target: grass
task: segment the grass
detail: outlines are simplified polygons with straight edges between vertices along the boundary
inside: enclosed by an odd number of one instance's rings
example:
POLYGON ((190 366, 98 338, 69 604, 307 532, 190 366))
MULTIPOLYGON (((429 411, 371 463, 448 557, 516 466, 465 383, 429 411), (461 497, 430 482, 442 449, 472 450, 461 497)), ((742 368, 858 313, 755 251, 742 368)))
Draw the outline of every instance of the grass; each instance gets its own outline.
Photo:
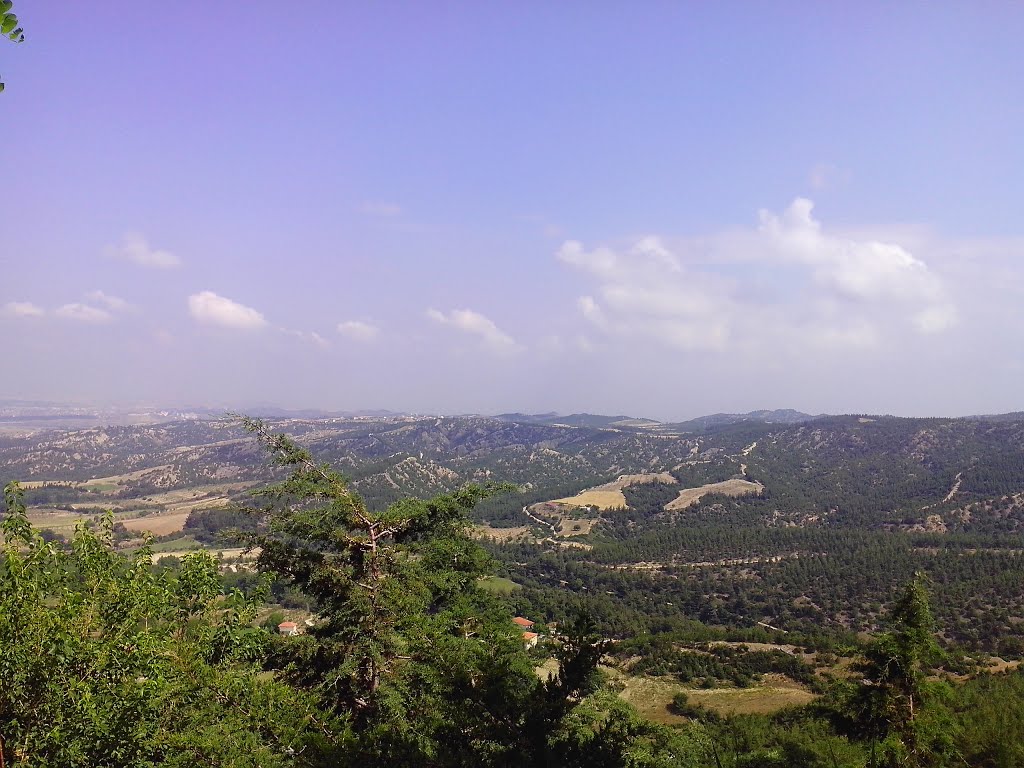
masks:
POLYGON ((164 553, 182 551, 192 551, 204 548, 204 545, 199 542, 192 536, 185 536, 176 539, 154 543, 151 547, 152 551, 164 553))
POLYGON ((605 668, 611 680, 622 687, 620 696, 635 707, 645 718, 655 723, 674 724, 685 722, 686 718, 676 714, 669 707, 676 693, 685 693, 691 703, 699 704, 723 714, 770 714, 786 707, 807 704, 816 696, 799 685, 783 678, 768 677, 760 684, 747 688, 724 688, 712 689, 692 688, 671 677, 633 676, 613 668, 605 668))
POLYGON ((101 494, 115 491, 120 487, 118 483, 100 480, 90 480, 81 484, 79 487, 85 489, 96 492, 101 494))
POLYGON ((501 577, 492 576, 479 579, 478 585, 483 589, 492 593, 502 595, 508 595, 522 588, 521 585, 507 578, 501 577))
POLYGON ((562 517, 557 532, 559 536, 584 536, 589 534, 598 520, 594 518, 580 518, 578 519, 562 517))
POLYGON ((623 475, 611 482, 582 491, 575 496, 552 500, 550 503, 576 507, 592 506, 602 510, 626 509, 627 505, 622 489, 631 485, 644 483, 657 482, 672 484, 678 482, 670 473, 644 473, 640 474, 623 475))
POLYGON ((816 699, 816 695, 800 687, 767 683, 749 688, 697 689, 686 689, 690 702, 701 704, 724 714, 770 714, 789 706, 804 705, 816 699))
POLYGON ((138 518, 132 519, 127 518, 120 520, 128 530, 140 532, 147 531, 156 536, 168 535, 182 530, 191 510, 166 514, 153 514, 138 518))
POLYGON ((614 490, 585 490, 573 497, 555 499, 551 503, 577 507, 592 506, 603 510, 622 509, 627 506, 625 497, 620 489, 614 490))
POLYGON ((47 512, 34 512, 30 511, 27 515, 28 520, 36 528, 40 530, 48 530, 67 536, 73 535, 77 521, 88 519, 92 516, 80 513, 59 511, 47 512))

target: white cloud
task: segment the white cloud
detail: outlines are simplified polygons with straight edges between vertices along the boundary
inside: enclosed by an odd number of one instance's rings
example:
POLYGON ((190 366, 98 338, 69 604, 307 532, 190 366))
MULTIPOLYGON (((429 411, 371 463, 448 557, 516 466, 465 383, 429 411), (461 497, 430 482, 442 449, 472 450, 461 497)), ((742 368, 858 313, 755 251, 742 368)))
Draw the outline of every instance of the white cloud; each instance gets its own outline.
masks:
POLYGON ((79 303, 68 303, 58 308, 54 313, 59 317, 77 322, 96 324, 106 323, 112 320, 112 315, 106 310, 91 306, 79 303))
POLYGON ((354 341, 365 343, 375 340, 380 335, 380 329, 376 326, 366 322, 358 320, 349 320, 338 323, 336 330, 340 334, 354 341))
POLYGON ((321 348, 326 348, 330 347, 330 342, 315 331, 308 332, 280 327, 276 329, 285 334, 296 338, 304 342, 309 343, 321 348))
POLYGON ((85 294, 85 299, 96 304, 98 304, 110 311, 115 312, 123 311, 129 308, 129 304, 125 300, 118 297, 107 294, 100 290, 95 290, 85 294))
POLYGON ((762 210, 760 232, 766 236, 781 260, 799 263, 812 268, 815 280, 850 299, 869 301, 890 299, 898 301, 934 301, 942 297, 942 288, 938 280, 928 269, 927 265, 898 244, 869 240, 853 240, 823 233, 820 223, 812 217, 813 201, 798 197, 780 217, 762 210))
POLYGON ((643 237, 623 253, 604 247, 587 252, 579 242, 569 241, 556 253, 560 260, 583 271, 598 281, 598 297, 586 295, 577 298, 577 305, 584 318, 604 332, 625 337, 650 337, 674 347, 686 349, 719 348, 726 342, 729 330, 722 316, 731 304, 714 278, 685 270, 680 259, 656 237, 643 237))
POLYGON ((188 297, 188 309, 193 318, 200 322, 208 324, 243 330, 253 330, 265 327, 267 322, 262 314, 255 309, 241 304, 210 291, 203 291, 188 297))
POLYGON ((402 207, 395 203, 380 201, 369 201, 362 204, 359 209, 362 213, 373 216, 388 217, 399 216, 402 212, 402 207))
POLYGON ((9 302, 3 306, 3 314, 15 317, 42 317, 45 313, 44 309, 30 302, 9 302))
POLYGON ((813 202, 799 197, 781 215, 761 210, 758 228, 667 243, 663 238, 641 237, 625 248, 598 247, 588 251, 579 241, 566 241, 556 254, 558 260, 582 274, 589 287, 576 301, 583 319, 610 338, 645 339, 683 350, 783 347, 795 352, 807 347, 868 347, 884 343, 901 329, 930 335, 944 331, 957 324, 957 308, 941 278, 921 258, 902 245, 880 237, 842 235, 826 231, 812 215, 813 202))
POLYGON ((181 264, 180 259, 174 254, 168 251, 152 248, 141 234, 129 233, 124 235, 120 244, 116 246, 111 246, 106 249, 106 253, 111 257, 132 262, 143 267, 162 269, 174 268, 181 264))
POLYGON ((501 330, 492 320, 481 314, 469 309, 461 309, 453 310, 447 314, 435 309, 428 309, 426 315, 432 320, 442 325, 446 325, 468 334, 476 336, 492 351, 504 353, 515 351, 520 347, 512 337, 501 330))

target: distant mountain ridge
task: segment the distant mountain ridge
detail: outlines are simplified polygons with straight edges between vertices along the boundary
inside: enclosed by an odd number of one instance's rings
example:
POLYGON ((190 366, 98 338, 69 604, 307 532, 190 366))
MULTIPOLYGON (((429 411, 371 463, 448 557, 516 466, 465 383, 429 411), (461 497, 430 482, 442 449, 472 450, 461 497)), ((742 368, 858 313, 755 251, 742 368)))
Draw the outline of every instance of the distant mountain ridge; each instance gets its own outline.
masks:
POLYGON ((742 423, 754 423, 790 425, 813 421, 827 417, 827 414, 814 415, 791 409, 777 409, 773 410, 757 410, 744 413, 719 413, 698 417, 687 421, 664 425, 674 430, 682 432, 705 432, 718 427, 722 427, 742 423))
POLYGON ((803 423, 822 418, 826 415, 813 415, 792 409, 764 409, 741 413, 719 413, 702 416, 682 422, 666 423, 651 419, 622 415, 610 416, 586 413, 560 415, 554 412, 539 414, 507 413, 490 417, 500 421, 524 424, 564 425, 602 429, 610 428, 631 429, 652 429, 659 432, 702 433, 718 428, 741 423, 776 424, 787 425, 803 423))
POLYGON ((560 415, 554 412, 540 414, 505 413, 490 417, 497 420, 512 423, 525 423, 597 428, 654 426, 661 423, 655 420, 622 415, 613 416, 585 413, 577 413, 566 415, 560 415))

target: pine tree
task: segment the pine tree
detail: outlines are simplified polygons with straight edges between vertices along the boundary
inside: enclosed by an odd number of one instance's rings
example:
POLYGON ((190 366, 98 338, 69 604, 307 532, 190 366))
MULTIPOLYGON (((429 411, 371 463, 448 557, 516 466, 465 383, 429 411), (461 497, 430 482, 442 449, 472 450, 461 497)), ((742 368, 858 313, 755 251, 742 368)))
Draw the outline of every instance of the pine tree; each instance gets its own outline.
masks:
POLYGON ((953 736, 954 727, 941 700, 948 695, 948 686, 941 682, 928 680, 928 674, 943 656, 934 636, 934 625, 924 580, 921 574, 916 574, 891 607, 888 619, 889 628, 871 643, 858 667, 864 678, 854 702, 854 716, 864 735, 871 743, 870 768, 920 768, 945 765, 954 759, 953 736))

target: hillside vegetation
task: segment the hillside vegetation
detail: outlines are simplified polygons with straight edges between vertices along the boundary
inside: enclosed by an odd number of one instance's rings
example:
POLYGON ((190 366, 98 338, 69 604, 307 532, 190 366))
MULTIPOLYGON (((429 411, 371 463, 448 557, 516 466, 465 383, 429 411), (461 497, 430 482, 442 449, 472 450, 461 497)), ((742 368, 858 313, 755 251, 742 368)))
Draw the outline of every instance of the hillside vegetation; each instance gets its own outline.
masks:
MULTIPOLYGON (((957 695, 931 712, 960 722, 958 745, 930 743, 935 754, 968 755, 1015 732, 1011 723, 998 735, 977 730, 966 702, 988 683, 961 683, 965 676, 1014 669, 1024 650, 1020 629, 1024 622, 1024 422, 1017 418, 917 419, 860 416, 820 417, 795 423, 752 417, 707 421, 697 431, 621 418, 387 417, 276 420, 268 429, 293 435, 296 443, 277 443, 252 423, 267 444, 326 460, 349 480, 325 490, 288 460, 268 468, 259 445, 236 422, 208 421, 42 432, 0 439, 0 478, 21 481, 26 509, 12 496, 5 534, 17 563, 19 541, 37 542, 41 579, 49 551, 70 575, 92 566, 74 559, 103 548, 107 582, 131 583, 165 552, 159 571, 190 589, 200 564, 214 581, 237 585, 250 601, 238 614, 239 627, 275 626, 283 616, 314 621, 328 610, 371 611, 373 599, 299 564, 337 541, 280 550, 280 543, 335 536, 330 530, 289 521, 288 495, 324 500, 344 486, 359 494, 359 514, 328 505, 360 538, 361 519, 382 521, 396 545, 405 545, 391 524, 455 503, 470 538, 443 545, 439 565, 456 556, 470 570, 450 583, 427 579, 448 598, 463 594, 462 617, 416 637, 481 637, 470 616, 489 615, 517 677, 494 679, 520 707, 538 707, 532 687, 531 663, 504 621, 516 613, 544 625, 569 626, 585 615, 596 685, 574 714, 563 708, 544 728, 576 728, 578 718, 620 717, 627 734, 617 742, 560 742, 552 730, 532 747, 520 740, 532 729, 524 709, 505 713, 504 735, 490 732, 495 766, 507 749, 540 756, 560 743, 565 764, 595 750, 640 750, 658 765, 671 738, 682 739, 690 765, 714 765, 730 749, 787 765, 864 765, 870 744, 906 745, 912 732, 860 728, 855 685, 869 637, 893 625, 890 607, 909 583, 928 583, 936 673, 957 695), (282 483, 254 518, 251 492, 270 480, 282 483), (773 720, 776 708, 805 704, 801 719, 773 720), (492 487, 507 482, 501 493, 461 495, 469 483, 492 487), (256 592, 255 569, 270 575, 269 592, 256 592), (254 561, 240 558, 244 544, 255 546, 254 561), (203 550, 224 553, 221 560, 203 561, 203 550), (662 733, 646 721, 672 726, 678 734, 662 733), (805 744, 805 763, 792 757, 805 744)), ((311 657, 278 656, 264 632, 256 655, 284 687, 263 693, 240 656, 218 672, 229 686, 237 669, 254 696, 277 696, 285 726, 302 731, 326 684, 337 690, 330 663, 312 677, 311 657)), ((353 725, 360 695, 354 691, 328 730, 331 754, 368 755, 358 740, 398 726, 389 719, 353 725)), ((404 610, 413 623, 365 651, 380 675, 425 627, 415 616, 437 616, 418 591, 404 610)), ((341 660, 353 656, 339 623, 321 636, 325 644, 282 646, 341 660)), ((216 635, 224 605, 217 585, 197 610, 216 635)), ((404 741, 385 748, 399 765, 410 755, 454 765, 404 741)), ((83 649, 108 630, 83 624, 68 628, 83 649)), ((41 583, 36 617, 46 617, 60 586, 41 583)), ((1019 696, 1015 672, 993 684, 997 698, 1019 696)), ((394 689, 397 702, 428 682, 417 673, 394 689)), ((540 657, 575 647, 556 630, 540 657)), ((131 609, 168 617, 170 608, 158 601, 131 609)), ((189 740, 172 729, 160 737, 165 750, 189 740)), ((352 627, 389 626, 392 619, 363 619, 352 627)), ((8 764, 29 754, 7 747, 8 764)), ((259 726, 249 721, 233 724, 241 734, 259 726)), ((343 673, 363 681, 358 665, 343 673)), ((409 565, 426 555, 414 547, 409 565)))

